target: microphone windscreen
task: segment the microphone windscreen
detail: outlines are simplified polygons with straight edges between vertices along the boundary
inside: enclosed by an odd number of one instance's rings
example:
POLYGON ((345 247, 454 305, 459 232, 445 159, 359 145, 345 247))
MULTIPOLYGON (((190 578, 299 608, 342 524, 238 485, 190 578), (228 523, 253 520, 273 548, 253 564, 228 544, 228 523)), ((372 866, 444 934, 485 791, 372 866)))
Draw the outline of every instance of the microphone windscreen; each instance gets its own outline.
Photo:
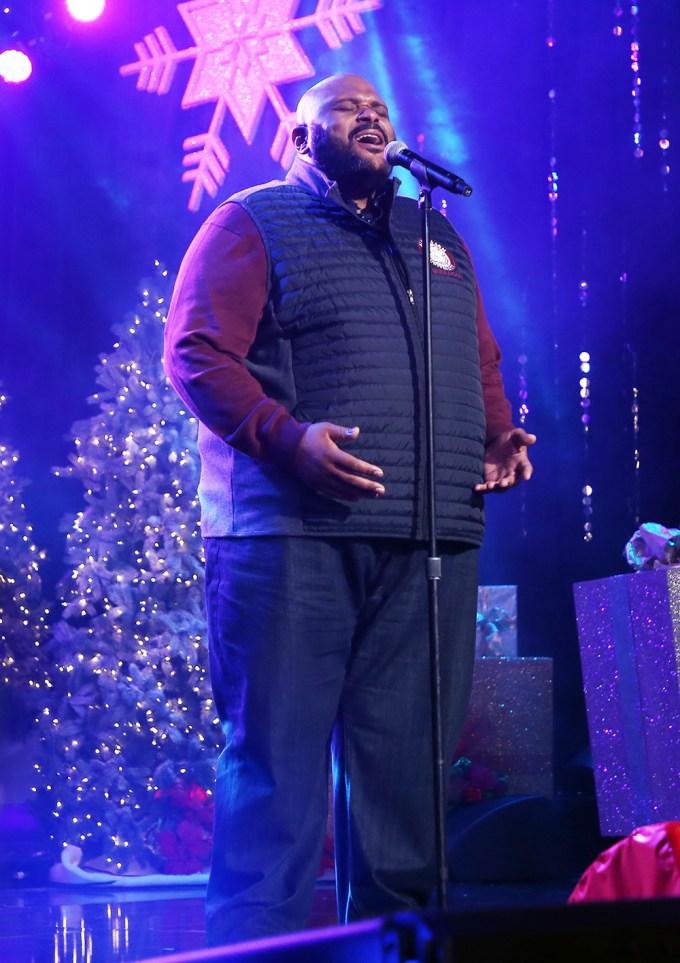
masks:
POLYGON ((402 141, 392 141, 387 144, 384 150, 384 157, 389 164, 393 166, 399 163, 399 156, 402 151, 408 149, 406 143, 402 141))

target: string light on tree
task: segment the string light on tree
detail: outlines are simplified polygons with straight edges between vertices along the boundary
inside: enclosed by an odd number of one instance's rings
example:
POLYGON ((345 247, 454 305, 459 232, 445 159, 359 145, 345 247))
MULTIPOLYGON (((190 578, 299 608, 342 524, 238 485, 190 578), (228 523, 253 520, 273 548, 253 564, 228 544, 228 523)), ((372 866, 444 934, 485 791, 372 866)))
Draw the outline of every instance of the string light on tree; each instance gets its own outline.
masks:
MULTIPOLYGON (((46 622, 49 612, 43 599, 40 569, 46 555, 35 546, 22 495, 26 484, 17 474, 19 455, 10 445, 0 440, 0 724, 5 735, 23 742, 31 730, 42 708, 47 681, 47 668, 42 644, 46 633, 46 622)), ((0 390, 0 414, 8 401, 7 396, 0 390)))
POLYGON ((81 845, 86 820, 86 856, 111 859, 114 866, 137 865, 157 872, 167 867, 158 827, 168 832, 169 793, 194 787, 208 807, 220 732, 214 720, 206 662, 204 617, 202 607, 202 548, 195 495, 198 477, 195 420, 188 417, 165 377, 162 366, 163 325, 171 280, 160 264, 155 278, 144 283, 141 303, 134 317, 117 326, 114 350, 97 366, 98 393, 90 400, 97 410, 92 418, 73 426, 74 450, 70 465, 57 473, 82 481, 86 506, 74 519, 66 540, 71 571, 60 586, 63 610, 50 643, 56 691, 53 718, 45 717, 42 730, 45 750, 35 792, 45 812, 61 814, 52 831, 57 842, 81 845), (40 783, 54 787, 42 793, 40 783))

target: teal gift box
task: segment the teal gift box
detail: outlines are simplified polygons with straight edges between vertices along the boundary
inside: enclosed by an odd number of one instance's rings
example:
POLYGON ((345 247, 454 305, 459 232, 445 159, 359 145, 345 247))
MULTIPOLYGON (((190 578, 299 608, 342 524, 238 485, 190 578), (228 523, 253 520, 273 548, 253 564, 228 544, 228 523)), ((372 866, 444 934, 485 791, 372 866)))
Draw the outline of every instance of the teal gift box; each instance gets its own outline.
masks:
POLYGON ((476 658, 494 657, 517 658, 517 585, 499 585, 497 586, 480 586, 478 590, 477 615, 476 658))

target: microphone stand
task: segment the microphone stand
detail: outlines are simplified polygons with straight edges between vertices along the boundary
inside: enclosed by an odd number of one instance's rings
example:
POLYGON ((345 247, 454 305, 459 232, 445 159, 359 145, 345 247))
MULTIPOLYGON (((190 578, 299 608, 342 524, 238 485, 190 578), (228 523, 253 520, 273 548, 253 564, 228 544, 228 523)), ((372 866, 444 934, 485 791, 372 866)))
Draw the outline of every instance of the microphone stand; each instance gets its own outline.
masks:
POLYGON ((437 909, 442 911, 446 910, 448 873, 446 847, 445 802, 446 772, 442 726, 440 649, 438 589, 442 574, 441 558, 438 554, 436 515, 434 414, 431 281, 432 277, 430 258, 430 215, 432 208, 431 192, 435 185, 430 181, 426 164, 414 160, 409 168, 420 184, 418 204, 422 217, 422 257, 425 346, 426 477, 428 556, 425 564, 428 584, 429 647, 431 704, 432 754, 435 799, 434 814, 436 841, 437 884, 437 909))

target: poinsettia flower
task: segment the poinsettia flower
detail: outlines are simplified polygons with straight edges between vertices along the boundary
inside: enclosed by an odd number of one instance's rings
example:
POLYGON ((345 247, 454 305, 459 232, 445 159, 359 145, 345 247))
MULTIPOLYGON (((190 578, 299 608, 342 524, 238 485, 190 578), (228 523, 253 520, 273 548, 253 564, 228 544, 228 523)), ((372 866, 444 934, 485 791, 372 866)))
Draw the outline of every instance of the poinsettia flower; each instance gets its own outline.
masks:
POLYGON ((193 822, 184 819, 177 827, 177 834, 184 846, 187 852, 192 856, 207 862, 210 856, 212 845, 211 839, 200 826, 193 822))
POLYGON ((184 821, 179 824, 176 833, 170 830, 161 830, 158 834, 160 853, 164 860, 164 872, 172 875, 197 873, 205 869, 209 860, 211 851, 211 840, 194 824, 184 821))

